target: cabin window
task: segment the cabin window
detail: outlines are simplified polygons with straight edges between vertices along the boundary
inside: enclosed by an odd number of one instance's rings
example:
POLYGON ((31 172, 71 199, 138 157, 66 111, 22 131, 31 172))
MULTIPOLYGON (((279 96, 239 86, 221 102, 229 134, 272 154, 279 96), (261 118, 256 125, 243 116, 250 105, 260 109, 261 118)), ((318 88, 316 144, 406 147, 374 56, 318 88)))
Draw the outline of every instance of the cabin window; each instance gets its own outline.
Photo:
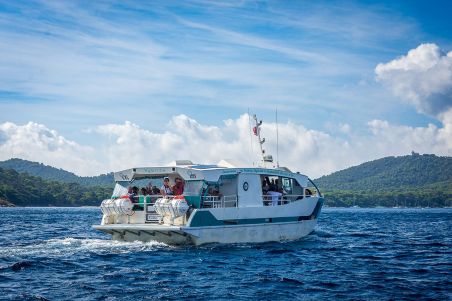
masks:
POLYGON ((203 186, 202 201, 203 199, 202 206, 205 208, 236 207, 237 205, 237 175, 224 175, 220 177, 218 182, 205 182, 205 185, 203 186))
POLYGON ((127 186, 128 182, 117 182, 115 185, 114 190, 112 194, 112 198, 118 198, 124 195, 126 195, 128 194, 128 190, 127 186))
POLYGON ((224 175, 220 177, 219 184, 219 192, 224 196, 233 196, 237 195, 237 176, 235 175, 231 176, 227 175, 224 175))
POLYGON ((293 179, 289 178, 282 178, 282 188, 285 194, 292 194, 293 190, 293 179))
POLYGON ((185 182, 184 191, 184 195, 193 196, 199 196, 200 194, 200 192, 203 186, 203 181, 199 180, 201 181, 187 181, 185 182))
POLYGON ((295 178, 284 177, 280 176, 270 175, 261 175, 262 187, 262 192, 264 203, 264 207, 275 203, 274 198, 275 193, 273 192, 278 192, 282 194, 278 203, 280 205, 303 198, 303 189, 300 185, 295 178))
POLYGON ((292 194, 295 196, 302 196, 303 194, 303 187, 294 179, 291 181, 293 182, 293 186, 292 189, 293 187, 292 194))

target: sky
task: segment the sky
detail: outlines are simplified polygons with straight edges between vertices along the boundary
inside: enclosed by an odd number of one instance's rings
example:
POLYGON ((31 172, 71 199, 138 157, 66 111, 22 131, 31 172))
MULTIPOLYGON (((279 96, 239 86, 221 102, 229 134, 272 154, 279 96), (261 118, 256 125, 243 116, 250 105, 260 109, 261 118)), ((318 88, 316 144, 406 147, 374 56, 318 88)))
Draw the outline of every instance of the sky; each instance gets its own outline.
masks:
POLYGON ((452 9, 451 1, 112 1, 0 1, 0 161, 15 157, 40 162, 82 175, 94 175, 139 166, 164 165, 176 159, 188 159, 200 163, 216 163, 224 158, 237 165, 252 165, 258 162, 257 144, 250 135, 250 113, 263 120, 262 136, 266 138, 265 149, 283 165, 314 178, 381 157, 406 155, 415 152, 452 156, 452 20, 448 14, 452 9), (278 128, 278 153, 276 149, 276 128, 278 128))

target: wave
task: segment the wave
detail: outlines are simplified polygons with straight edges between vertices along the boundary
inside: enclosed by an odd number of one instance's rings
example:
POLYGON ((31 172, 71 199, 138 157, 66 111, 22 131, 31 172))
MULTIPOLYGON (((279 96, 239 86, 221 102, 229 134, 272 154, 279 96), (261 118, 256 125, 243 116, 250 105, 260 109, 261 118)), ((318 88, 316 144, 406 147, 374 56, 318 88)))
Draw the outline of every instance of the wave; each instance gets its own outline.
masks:
POLYGON ((80 253, 93 253, 99 255, 139 252, 155 251, 162 248, 173 248, 163 243, 154 241, 146 242, 137 241, 131 242, 124 242, 111 240, 88 238, 77 238, 67 237, 65 238, 51 239, 43 241, 39 243, 22 246, 5 246, 0 249, 0 258, 31 256, 35 256, 56 257, 72 255, 80 253))

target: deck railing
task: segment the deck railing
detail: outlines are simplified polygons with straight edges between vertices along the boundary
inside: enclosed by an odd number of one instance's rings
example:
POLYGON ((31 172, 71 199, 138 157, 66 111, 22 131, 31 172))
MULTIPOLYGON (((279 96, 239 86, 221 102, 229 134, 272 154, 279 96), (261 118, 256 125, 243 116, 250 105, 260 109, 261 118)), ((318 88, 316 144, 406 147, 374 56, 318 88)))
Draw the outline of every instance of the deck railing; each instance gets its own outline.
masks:
POLYGON ((218 208, 233 207, 237 207, 238 202, 237 201, 237 195, 228 195, 226 196, 203 196, 202 199, 202 207, 205 208, 218 208))
POLYGON ((303 195, 289 195, 289 194, 277 196, 278 195, 270 195, 266 194, 268 195, 262 195, 263 202, 264 206, 276 206, 285 205, 303 198, 303 195))
MULTIPOLYGON (((202 204, 202 208, 223 208, 238 207, 238 195, 227 195, 225 196, 201 196, 202 204)), ((305 197, 309 197, 312 195, 302 195, 288 194, 279 196, 271 195, 265 194, 267 195, 262 195, 263 205, 266 206, 276 206, 285 205, 290 203, 304 198, 305 197)), ((134 203, 135 207, 135 210, 139 208, 146 212, 148 211, 147 207, 153 206, 156 200, 163 197, 169 199, 175 198, 174 196, 148 195, 143 198, 143 196, 135 197, 134 203)))

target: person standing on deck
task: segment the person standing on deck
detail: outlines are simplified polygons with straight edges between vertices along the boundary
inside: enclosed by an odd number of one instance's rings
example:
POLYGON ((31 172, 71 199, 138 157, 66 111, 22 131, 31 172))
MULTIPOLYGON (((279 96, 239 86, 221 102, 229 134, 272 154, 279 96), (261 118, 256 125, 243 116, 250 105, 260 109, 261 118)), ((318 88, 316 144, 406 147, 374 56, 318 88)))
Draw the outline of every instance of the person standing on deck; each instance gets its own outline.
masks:
POLYGON ((164 196, 171 195, 173 195, 173 193, 172 189, 170 185, 169 179, 168 177, 164 177, 163 185, 160 190, 160 194, 164 196))
POLYGON ((175 184, 172 189, 173 193, 173 195, 182 195, 184 190, 184 184, 181 178, 176 178, 175 180, 175 184))

